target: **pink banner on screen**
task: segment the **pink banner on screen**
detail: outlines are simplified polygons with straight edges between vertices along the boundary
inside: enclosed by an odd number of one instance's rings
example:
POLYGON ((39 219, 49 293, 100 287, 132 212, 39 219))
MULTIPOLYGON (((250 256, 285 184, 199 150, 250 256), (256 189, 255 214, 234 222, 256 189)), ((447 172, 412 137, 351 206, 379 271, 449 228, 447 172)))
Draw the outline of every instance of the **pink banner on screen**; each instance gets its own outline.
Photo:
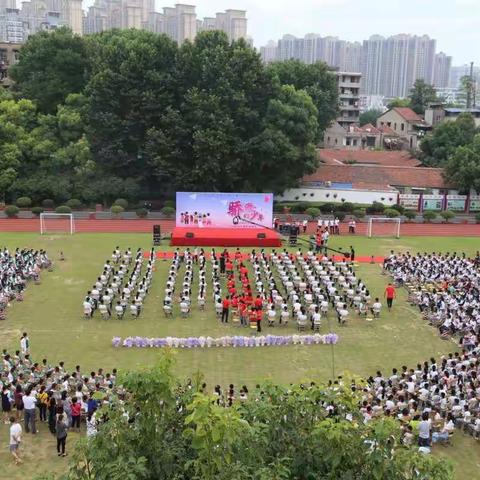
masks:
POLYGON ((224 193, 192 192, 176 192, 176 227, 208 228, 253 228, 272 227, 273 217, 273 194, 269 193, 224 193))

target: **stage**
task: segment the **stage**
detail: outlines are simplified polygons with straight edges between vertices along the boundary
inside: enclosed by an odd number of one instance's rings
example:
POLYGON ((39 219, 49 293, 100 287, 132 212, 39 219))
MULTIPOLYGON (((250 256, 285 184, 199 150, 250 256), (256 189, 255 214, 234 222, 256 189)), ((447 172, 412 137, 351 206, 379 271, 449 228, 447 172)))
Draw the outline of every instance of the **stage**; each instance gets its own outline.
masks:
POLYGON ((277 232, 263 228, 203 228, 175 227, 172 233, 171 246, 210 246, 239 247, 281 247, 281 237, 277 232))

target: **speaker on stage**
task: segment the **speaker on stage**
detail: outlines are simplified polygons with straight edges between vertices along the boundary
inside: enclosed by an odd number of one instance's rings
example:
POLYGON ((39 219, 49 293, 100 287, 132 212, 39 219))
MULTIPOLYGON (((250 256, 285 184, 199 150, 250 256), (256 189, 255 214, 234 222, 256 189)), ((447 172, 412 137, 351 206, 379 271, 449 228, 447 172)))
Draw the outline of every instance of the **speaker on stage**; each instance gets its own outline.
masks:
POLYGON ((157 246, 161 244, 161 229, 160 225, 156 224, 154 225, 153 226, 153 242, 154 246, 157 246))
POLYGON ((257 236, 258 239, 265 239, 266 237, 265 233, 258 233, 257 236))
POLYGON ((194 236, 195 236, 193 232, 187 232, 185 236, 187 237, 185 238, 194 238, 194 236))

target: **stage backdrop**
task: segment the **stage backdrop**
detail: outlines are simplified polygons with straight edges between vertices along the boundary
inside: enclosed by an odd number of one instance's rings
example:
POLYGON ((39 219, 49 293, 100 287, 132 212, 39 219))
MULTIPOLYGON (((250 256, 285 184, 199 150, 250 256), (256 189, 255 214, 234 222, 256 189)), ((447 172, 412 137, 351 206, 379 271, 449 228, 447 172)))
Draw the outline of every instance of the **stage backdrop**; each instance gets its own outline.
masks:
POLYGON ((273 193, 238 193, 176 192, 176 227, 206 228, 261 228, 240 219, 244 218, 263 226, 271 228, 273 220, 273 193))

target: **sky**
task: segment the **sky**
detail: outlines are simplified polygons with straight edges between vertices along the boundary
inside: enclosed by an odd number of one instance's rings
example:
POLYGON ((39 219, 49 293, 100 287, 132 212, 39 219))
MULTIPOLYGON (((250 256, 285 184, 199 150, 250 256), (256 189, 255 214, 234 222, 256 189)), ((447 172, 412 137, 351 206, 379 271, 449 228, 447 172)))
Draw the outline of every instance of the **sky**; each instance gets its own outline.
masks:
MULTIPOLYGON (((476 65, 480 64, 480 0, 287 0, 185 0, 182 2, 196 5, 197 17, 212 16, 218 11, 222 11, 229 8, 246 10, 248 19, 248 33, 253 38, 255 47, 259 47, 266 44, 268 40, 277 40, 288 33, 301 37, 308 33, 317 33, 323 36, 330 35, 351 41, 361 41, 373 34, 388 36, 400 33, 425 34, 437 40, 437 51, 443 51, 453 57, 453 65, 460 65, 474 61, 476 65)), ((158 12, 164 6, 171 6, 182 1, 155 0, 158 12)), ((91 5, 94 0, 88 0, 83 7, 91 5)))

